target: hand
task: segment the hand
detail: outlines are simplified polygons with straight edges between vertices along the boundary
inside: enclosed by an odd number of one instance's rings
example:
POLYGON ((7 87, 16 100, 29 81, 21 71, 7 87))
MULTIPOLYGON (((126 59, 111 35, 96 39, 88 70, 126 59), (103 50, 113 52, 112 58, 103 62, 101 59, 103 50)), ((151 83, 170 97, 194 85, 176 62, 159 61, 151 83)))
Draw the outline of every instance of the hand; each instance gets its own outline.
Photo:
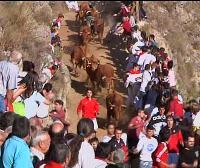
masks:
POLYGON ((113 14, 114 17, 118 15, 117 14, 113 14))
POLYGON ((198 164, 198 161, 196 159, 193 164, 193 167, 196 168, 197 168, 198 164))
POLYGON ((170 168, 175 168, 176 166, 176 164, 171 164, 167 167, 170 168))

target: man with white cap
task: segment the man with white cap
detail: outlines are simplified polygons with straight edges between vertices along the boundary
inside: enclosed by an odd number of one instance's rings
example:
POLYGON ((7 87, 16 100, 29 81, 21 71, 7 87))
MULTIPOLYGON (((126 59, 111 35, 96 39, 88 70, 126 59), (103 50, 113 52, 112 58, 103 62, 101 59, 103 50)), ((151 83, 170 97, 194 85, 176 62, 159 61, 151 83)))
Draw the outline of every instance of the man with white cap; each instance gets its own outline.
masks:
POLYGON ((12 101, 13 94, 13 90, 16 89, 17 85, 17 80, 19 72, 19 66, 22 62, 22 54, 19 52, 15 50, 14 51, 13 50, 7 60, 1 61, 0 62, 0 112, 5 112, 6 110, 6 106, 4 102, 5 97, 7 97, 8 101, 8 103, 11 103, 12 101))

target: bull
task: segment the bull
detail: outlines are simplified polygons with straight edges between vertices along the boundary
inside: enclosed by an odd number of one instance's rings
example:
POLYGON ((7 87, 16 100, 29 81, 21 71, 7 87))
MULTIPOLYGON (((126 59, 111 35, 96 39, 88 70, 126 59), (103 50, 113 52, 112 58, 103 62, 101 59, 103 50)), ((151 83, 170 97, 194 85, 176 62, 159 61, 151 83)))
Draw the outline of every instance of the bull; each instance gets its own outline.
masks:
POLYGON ((111 121, 111 118, 115 120, 117 122, 119 122, 121 120, 122 108, 124 105, 123 106, 124 101, 122 96, 115 91, 113 91, 113 92, 107 95, 106 99, 107 115, 107 120, 110 121, 111 121))
POLYGON ((101 90, 101 87, 99 86, 106 87, 107 89, 109 94, 110 89, 113 89, 114 87, 114 70, 112 66, 108 64, 101 65, 99 62, 99 60, 94 57, 91 57, 87 59, 86 64, 86 71, 92 84, 93 89, 96 90, 101 90))
POLYGON ((77 71, 77 67, 81 68, 83 66, 84 69, 85 67, 85 58, 86 56, 84 51, 81 46, 75 46, 73 49, 73 50, 71 54, 71 62, 73 66, 73 68, 72 68, 76 77, 80 75, 78 73, 77 71))

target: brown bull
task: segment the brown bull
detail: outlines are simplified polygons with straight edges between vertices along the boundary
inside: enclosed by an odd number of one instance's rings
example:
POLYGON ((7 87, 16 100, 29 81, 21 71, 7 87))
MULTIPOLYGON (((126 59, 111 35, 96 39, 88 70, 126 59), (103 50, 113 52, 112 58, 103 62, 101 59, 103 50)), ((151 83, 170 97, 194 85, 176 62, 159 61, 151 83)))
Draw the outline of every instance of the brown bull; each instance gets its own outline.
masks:
MULTIPOLYGON (((108 93, 111 88, 114 88, 114 70, 111 65, 107 64, 101 65, 98 60, 98 62, 91 61, 91 57, 90 59, 87 59, 87 62, 86 71, 92 84, 93 89, 96 90, 96 89, 101 90, 100 86, 105 87, 108 89, 108 93)), ((93 56, 92 60, 95 60, 93 56)))
POLYGON ((117 121, 117 122, 121 120, 122 108, 124 101, 122 96, 117 93, 117 92, 114 91, 106 97, 106 101, 107 113, 107 120, 110 121, 112 117, 113 118, 117 121))
POLYGON ((83 45, 87 45, 91 40, 91 28, 89 26, 85 25, 84 25, 80 27, 79 36, 80 36, 81 44, 83 45))
POLYGON ((85 69, 85 52, 81 46, 75 46, 73 49, 72 53, 71 54, 71 62, 73 66, 73 70, 76 76, 80 76, 79 75, 77 71, 77 67, 81 68, 83 66, 85 69))
POLYGON ((84 21, 85 15, 86 17, 86 12, 90 10, 90 7, 88 2, 83 2, 79 5, 79 9, 80 9, 76 16, 76 22, 79 18, 80 23, 82 24, 84 21))
POLYGON ((96 31, 98 35, 98 38, 101 44, 103 44, 103 38, 104 26, 104 22, 103 18, 97 18, 95 21, 95 22, 94 26, 96 31))

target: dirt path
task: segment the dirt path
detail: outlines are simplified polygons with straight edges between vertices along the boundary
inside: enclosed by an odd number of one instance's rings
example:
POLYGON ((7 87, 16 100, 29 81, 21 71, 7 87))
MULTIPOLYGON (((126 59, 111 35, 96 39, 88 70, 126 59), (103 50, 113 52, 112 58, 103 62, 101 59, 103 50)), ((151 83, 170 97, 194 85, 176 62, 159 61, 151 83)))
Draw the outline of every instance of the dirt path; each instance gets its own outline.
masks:
MULTIPOLYGON (((121 93, 125 97, 125 93, 126 91, 123 86, 122 76, 123 74, 123 69, 125 61, 125 56, 124 51, 122 51, 114 45, 111 44, 118 44, 118 41, 113 41, 105 45, 101 45, 98 41, 92 41, 89 45, 89 49, 93 54, 99 58, 102 64, 108 63, 112 65, 116 71, 116 75, 118 78, 115 85, 117 91, 121 93), (116 67, 117 64, 117 69, 116 67)), ((74 45, 78 40, 78 35, 79 25, 75 21, 75 12, 71 11, 66 11, 64 14, 66 19, 61 28, 59 32, 61 38, 63 42, 64 53, 63 60, 66 65, 71 66, 70 59, 70 54, 74 45)), ((85 91, 86 91, 85 82, 87 75, 85 71, 82 69, 78 71, 80 71, 80 77, 76 78, 71 75, 72 83, 72 88, 70 91, 68 99, 69 99, 68 104, 68 108, 70 113, 69 116, 72 124, 69 131, 76 133, 76 127, 78 120, 76 109, 80 100, 84 97, 85 91)), ((104 89, 101 93, 96 96, 100 104, 100 114, 98 118, 99 129, 96 135, 101 139, 102 136, 106 134, 104 127, 106 120, 106 107, 105 102, 106 92, 104 89)), ((108 31, 109 31, 109 27, 105 25, 104 36, 105 38, 108 31)), ((124 114, 124 122, 127 122, 127 118, 124 114)))

